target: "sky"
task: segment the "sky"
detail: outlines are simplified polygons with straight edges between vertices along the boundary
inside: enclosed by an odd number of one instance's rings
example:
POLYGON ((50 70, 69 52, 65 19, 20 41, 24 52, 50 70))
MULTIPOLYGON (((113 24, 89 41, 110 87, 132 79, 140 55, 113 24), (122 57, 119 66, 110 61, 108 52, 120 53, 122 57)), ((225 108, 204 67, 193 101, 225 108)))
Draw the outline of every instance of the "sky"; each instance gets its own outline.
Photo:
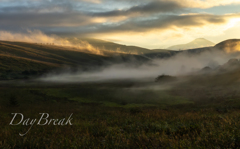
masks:
POLYGON ((183 43, 187 43, 197 38, 205 38, 215 43, 218 43, 227 39, 240 38, 240 0, 0 0, 0 33, 1 39, 5 39, 3 33, 16 34, 23 34, 27 32, 38 31, 47 35, 65 37, 75 37, 80 38, 84 37, 101 39, 127 45, 133 45, 153 49, 166 48, 170 46, 183 43))

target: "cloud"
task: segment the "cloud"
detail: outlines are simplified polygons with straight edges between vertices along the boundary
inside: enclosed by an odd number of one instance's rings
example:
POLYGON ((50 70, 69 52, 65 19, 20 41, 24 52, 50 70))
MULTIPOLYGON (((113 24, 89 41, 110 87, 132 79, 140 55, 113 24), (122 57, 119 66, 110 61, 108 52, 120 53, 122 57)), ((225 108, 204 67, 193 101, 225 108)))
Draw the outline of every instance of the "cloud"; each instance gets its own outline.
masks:
MULTIPOLYGON (((187 7, 194 7, 201 3, 201 5, 205 4, 213 4, 214 0, 199 1, 197 0, 192 1, 191 5, 189 0, 184 0, 184 2, 177 0, 165 1, 167 0, 149 1, 151 2, 142 1, 134 6, 130 5, 129 4, 130 8, 124 8, 120 10, 114 9, 110 11, 95 11, 91 4, 85 4, 83 0, 72 0, 68 1, 64 0, 58 1, 54 0, 50 1, 44 0, 37 0, 32 2, 39 2, 34 4, 15 6, 2 6, 0 10, 0 20, 1 18, 0 26, 6 29, 10 27, 15 28, 26 28, 24 27, 30 28, 34 27, 37 28, 44 27, 49 29, 47 30, 55 30, 54 27, 76 27, 87 26, 84 30, 88 31, 91 26, 90 33, 92 29, 93 30, 107 30, 117 30, 121 29, 125 30, 130 29, 129 31, 137 30, 141 31, 150 27, 156 28, 155 26, 159 26, 158 28, 162 28, 166 25, 172 26, 171 23, 178 24, 183 25, 186 19, 186 25, 190 25, 195 23, 201 25, 203 20, 208 18, 212 20, 205 20, 208 22, 213 23, 218 21, 222 22, 225 18, 222 19, 216 15, 212 17, 209 15, 204 14, 200 14, 193 16, 179 16, 179 14, 169 15, 169 13, 177 12, 179 13, 185 11, 187 7), (196 20, 190 20, 193 19, 200 19, 200 21, 196 20), (166 23, 168 20, 170 23, 166 23), (159 13, 161 14, 159 17, 159 13), (176 19, 175 21, 172 19, 176 19)), ((97 1, 102 3, 99 7, 105 8, 104 4, 110 1, 104 0, 106 1, 97 1)), ((218 4, 226 4, 229 2, 224 0, 222 3, 216 2, 218 4)), ((228 0, 233 3, 238 2, 235 0, 228 0)), ((117 5, 117 2, 113 3, 117 5)), ((64 28, 62 28, 64 33, 64 28)), ((131 3, 125 0, 127 2, 131 3)))
POLYGON ((181 2, 185 6, 189 8, 204 8, 202 9, 209 8, 218 6, 222 6, 234 4, 240 4, 240 0, 174 0, 172 1, 181 2))
POLYGON ((187 14, 185 15, 168 15, 151 18, 139 19, 130 19, 126 21, 116 23, 112 24, 100 24, 94 27, 89 27, 89 30, 85 30, 88 32, 95 33, 115 33, 134 32, 145 32, 153 30, 161 30, 170 29, 174 30, 177 28, 184 28, 186 29, 196 27, 202 27, 206 25, 214 24, 218 25, 226 23, 231 16, 206 14, 187 14))
POLYGON ((124 4, 126 5, 134 8, 134 4, 136 7, 141 6, 146 6, 149 4, 162 4, 164 5, 168 3, 179 3, 185 7, 192 8, 209 8, 218 6, 222 6, 234 4, 240 4, 240 1, 238 0, 122 0, 118 1, 114 0, 17 0, 19 1, 13 0, 0 0, 0 2, 7 4, 21 4, 21 5, 25 4, 29 5, 32 4, 36 4, 40 5, 46 3, 51 4, 68 3, 73 5, 86 4, 96 5, 103 4, 101 7, 104 5, 107 7, 106 5, 111 4, 112 8, 116 7, 115 6, 115 5, 124 4))
POLYGON ((69 46, 70 44, 70 42, 66 40, 61 39, 55 36, 49 36, 45 34, 38 30, 30 31, 32 30, 27 30, 27 33, 13 33, 1 30, 0 31, 0 40, 9 41, 29 42, 34 43, 53 43, 57 45, 62 45, 69 46))
POLYGON ((84 36, 93 37, 103 37, 120 36, 114 40, 122 40, 128 39, 130 41, 141 38, 143 40, 136 45, 140 45, 145 42, 144 37, 147 38, 150 33, 155 32, 157 34, 155 39, 149 36, 148 41, 151 39, 155 42, 163 41, 166 36, 166 31, 174 36, 167 36, 167 40, 185 37, 192 38, 198 35, 204 35, 208 33, 212 35, 219 35, 228 28, 235 27, 233 26, 237 23, 229 21, 233 18, 239 18, 240 14, 234 14, 222 15, 199 13, 199 11, 203 12, 205 8, 209 8, 217 6, 221 6, 233 4, 239 4, 240 0, 130 0, 122 0, 118 1, 112 0, 21 0, 17 1, 11 0, 0 0, 0 27, 2 30, 17 31, 21 31, 27 29, 37 29, 49 34, 55 34, 65 36, 76 36, 80 37, 84 36), (136 38, 136 34, 141 36, 136 38), (191 15, 190 12, 196 12, 191 15), (160 40, 157 36, 161 36, 160 40), (193 8, 200 8, 201 10, 193 8), (119 37, 124 37, 123 39, 119 37))
MULTIPOLYGON (((240 18, 239 14, 223 15, 218 16, 207 14, 202 16, 198 14, 185 14, 183 18, 179 19, 169 19, 173 21, 166 20, 166 24, 164 20, 159 20, 158 24, 151 25, 152 21, 146 21, 150 27, 144 26, 136 27, 132 26, 125 30, 121 30, 120 27, 118 32, 114 32, 114 29, 107 34, 104 34, 104 30, 102 33, 92 35, 96 38, 102 38, 108 40, 117 41, 118 43, 130 45, 136 45, 153 49, 157 48, 164 48, 168 47, 172 45, 187 43, 197 38, 202 38, 202 37, 213 40, 216 37, 218 37, 225 33, 225 31, 234 26, 237 25, 238 21, 240 22, 240 18)), ((221 38, 221 40, 215 41, 216 43, 224 40, 227 38, 221 38)), ((239 35, 235 34, 235 38, 239 35)), ((229 39, 232 36, 228 36, 229 39)), ((143 24, 139 22, 140 25, 143 24)))
POLYGON ((122 10, 115 10, 106 12, 94 13, 92 14, 95 16, 105 17, 122 16, 136 15, 143 14, 161 13, 172 12, 177 12, 182 11, 184 7, 179 3, 178 2, 168 1, 155 1, 145 4, 134 6, 130 8, 122 10))
MULTIPOLYGON (((98 4, 103 2, 100 0, 83 0, 83 1, 93 3, 95 3, 98 4)), ((75 1, 76 1, 77 0, 75 0, 75 1)))
POLYGON ((80 13, 68 12, 64 13, 40 13, 42 14, 36 13, 12 13, 4 14, 0 13, 0 26, 5 27, 13 26, 16 27, 25 27, 29 28, 30 27, 59 27, 57 26, 67 27, 78 26, 90 24, 94 23, 94 19, 88 17, 83 14, 80 13))
POLYGON ((71 12, 73 10, 73 6, 69 3, 61 3, 51 4, 45 3, 40 5, 26 6, 12 6, 2 7, 0 10, 0 12, 4 14, 9 13, 34 13, 38 14, 45 13, 54 13, 67 12, 71 12))
POLYGON ((95 17, 90 18, 84 14, 74 13, 52 13, 50 14, 23 14, 13 15, 15 14, 0 15, 1 21, 0 26, 10 27, 8 26, 33 27, 47 27, 47 29, 54 29, 53 33, 65 33, 83 35, 90 34, 94 35, 98 34, 113 33, 139 32, 146 32, 154 30, 175 30, 179 28, 183 28, 186 30, 193 28, 199 28, 210 25, 223 25, 227 23, 230 18, 234 18, 240 17, 240 14, 224 15, 202 14, 196 14, 174 15, 162 15, 155 17, 138 18, 123 20, 124 21, 115 20, 117 22, 107 23, 108 19, 95 17))

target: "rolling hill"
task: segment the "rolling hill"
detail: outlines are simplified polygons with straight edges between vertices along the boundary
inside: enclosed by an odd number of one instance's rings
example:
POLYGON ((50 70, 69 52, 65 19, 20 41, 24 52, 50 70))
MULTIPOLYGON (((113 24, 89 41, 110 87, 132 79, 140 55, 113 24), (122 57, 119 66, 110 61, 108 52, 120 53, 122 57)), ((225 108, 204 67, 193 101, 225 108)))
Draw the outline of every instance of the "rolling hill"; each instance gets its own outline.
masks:
POLYGON ((220 44, 215 45, 214 48, 217 49, 223 50, 227 52, 233 52, 240 51, 240 39, 230 39, 225 41, 218 43, 220 44))
MULTIPOLYGON (((158 51, 146 52, 146 54, 139 55, 135 54, 114 52, 113 49, 116 47, 112 46, 112 51, 105 50, 106 55, 99 55, 91 53, 87 50, 79 50, 75 48, 51 45, 46 45, 33 43, 15 42, 4 41, 0 41, 0 79, 11 79, 26 78, 32 75, 40 75, 49 71, 54 70, 65 68, 89 69, 94 66, 94 68, 115 63, 144 63, 150 60, 154 57, 168 57, 172 55, 172 52, 164 51, 158 51)), ((114 43, 106 43, 106 45, 114 45, 114 43)), ((138 49, 142 49, 143 48, 135 47, 138 49)), ((101 45, 105 43, 101 41, 101 45)), ((152 51, 146 49, 144 51, 152 51)), ((129 51, 132 48, 128 47, 129 51)), ((97 39, 93 41, 98 41, 97 39)))
POLYGON ((67 38, 67 40, 76 45, 82 42, 86 42, 93 46, 94 47, 101 50, 105 50, 108 51, 121 53, 126 54, 142 55, 147 54, 154 53, 171 52, 170 50, 162 49, 156 49, 152 50, 145 48, 135 46, 131 46, 123 45, 112 42, 102 40, 98 39, 86 38, 67 38))
POLYGON ((29 43, 18 42, 14 42, 0 41, 0 79, 10 79, 25 78, 30 75, 39 75, 45 72, 55 69, 59 69, 65 67, 88 67, 91 65, 101 65, 104 61, 108 61, 110 57, 101 56, 88 53, 80 52, 73 50, 69 47, 64 47, 49 45, 44 45, 29 43))
POLYGON ((79 38, 68 38, 67 40, 71 41, 74 44, 78 44, 83 41, 87 42, 88 43, 94 47, 101 50, 105 50, 110 52, 114 52, 118 53, 122 55, 140 55, 144 57, 149 59, 156 58, 162 58, 169 57, 174 55, 179 52, 178 51, 163 49, 152 49, 152 50, 140 47, 134 46, 128 46, 115 43, 107 41, 97 39, 83 38, 77 39, 79 38))

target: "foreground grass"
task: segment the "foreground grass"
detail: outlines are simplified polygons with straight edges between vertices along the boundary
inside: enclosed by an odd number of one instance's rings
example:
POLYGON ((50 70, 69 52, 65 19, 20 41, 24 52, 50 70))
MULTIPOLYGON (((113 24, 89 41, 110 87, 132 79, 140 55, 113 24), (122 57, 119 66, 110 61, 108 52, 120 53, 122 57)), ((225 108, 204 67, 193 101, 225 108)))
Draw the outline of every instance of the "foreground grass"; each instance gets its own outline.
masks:
POLYGON ((132 94, 128 91, 122 92, 128 95, 124 98, 116 98, 117 92, 112 89, 104 89, 99 90, 90 86, 75 86, 73 87, 15 87, 7 88, 2 86, 0 94, 1 98, 0 113, 0 148, 112 148, 209 148, 240 148, 240 108, 237 106, 230 107, 223 102, 219 105, 215 106, 211 105, 201 105, 193 103, 182 97, 170 95, 166 92, 158 93, 146 91, 142 94, 132 94), (11 113, 21 113, 30 118, 40 118, 39 113, 49 113, 51 118, 66 118, 73 112, 73 126, 33 126, 29 133, 25 137, 20 137, 18 133, 23 133, 27 131, 30 126, 8 126, 12 118, 11 113), (167 101, 173 98, 176 102, 174 105, 167 101), (16 102, 9 102, 11 97, 15 98, 16 102), (148 94, 147 99, 143 94, 148 94), (129 99, 121 102, 125 98, 129 99), (163 102, 165 106, 160 106, 163 102), (177 101, 184 100, 184 102, 177 101), (130 94, 135 96, 129 96, 130 94))
POLYGON ((180 110, 169 109, 168 111, 159 109, 145 108, 128 110, 124 109, 86 106, 75 106, 71 105, 59 106, 54 106, 46 108, 34 106, 34 109, 4 109, 5 113, 1 113, 1 117, 0 146, 2 148, 161 148, 217 148, 235 148, 240 147, 240 124, 239 126, 240 118, 239 110, 230 111, 226 114, 221 114, 211 109, 206 109, 205 111, 189 112, 183 112, 180 110), (20 138, 19 133, 23 133, 27 131, 28 127, 22 126, 7 126, 11 119, 9 113, 16 111, 24 111, 23 114, 33 118, 39 117, 38 112, 46 111, 54 118, 59 118, 67 117, 72 111, 74 114, 73 126, 34 126, 26 136, 20 138))

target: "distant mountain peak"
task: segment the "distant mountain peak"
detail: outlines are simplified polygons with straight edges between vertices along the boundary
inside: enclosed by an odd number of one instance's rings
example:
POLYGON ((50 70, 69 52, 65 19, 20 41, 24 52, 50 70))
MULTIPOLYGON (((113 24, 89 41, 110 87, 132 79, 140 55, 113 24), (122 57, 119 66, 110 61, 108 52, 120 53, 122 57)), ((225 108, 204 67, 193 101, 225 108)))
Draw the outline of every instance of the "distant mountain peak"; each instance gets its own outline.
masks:
POLYGON ((198 38, 186 44, 175 45, 168 48, 168 49, 173 50, 184 50, 197 48, 206 47, 210 47, 215 45, 216 44, 204 38, 198 38))
POLYGON ((204 38, 198 38, 196 39, 191 42, 198 41, 205 41, 212 42, 204 38))

